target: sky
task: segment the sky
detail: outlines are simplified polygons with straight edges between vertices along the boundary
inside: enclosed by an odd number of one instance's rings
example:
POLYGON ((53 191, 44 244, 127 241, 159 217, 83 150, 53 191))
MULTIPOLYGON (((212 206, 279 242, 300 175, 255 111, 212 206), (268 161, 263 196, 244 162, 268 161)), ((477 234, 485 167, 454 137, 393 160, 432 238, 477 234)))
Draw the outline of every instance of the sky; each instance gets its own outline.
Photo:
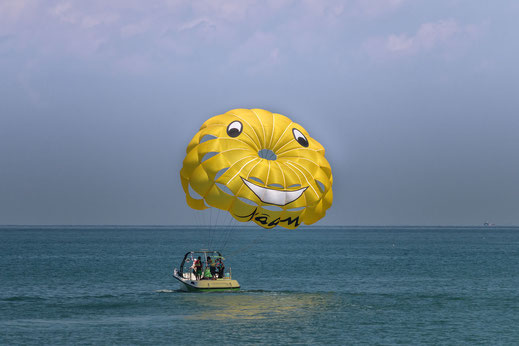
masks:
POLYGON ((187 143, 206 119, 235 108, 261 108, 288 116, 306 128, 324 147, 334 175, 334 204, 318 225, 480 225, 486 221, 501 225, 519 225, 519 23, 519 1, 426 0, 286 0, 108 1, 0 0, 0 224, 178 225, 193 224, 194 214, 186 204, 179 177, 187 143))

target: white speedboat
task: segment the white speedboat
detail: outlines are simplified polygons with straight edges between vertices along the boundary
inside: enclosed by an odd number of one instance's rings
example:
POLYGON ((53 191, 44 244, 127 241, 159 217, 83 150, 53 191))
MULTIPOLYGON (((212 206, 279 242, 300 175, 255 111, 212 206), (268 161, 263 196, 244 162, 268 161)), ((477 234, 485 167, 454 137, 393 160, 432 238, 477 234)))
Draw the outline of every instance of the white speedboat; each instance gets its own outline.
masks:
POLYGON ((227 269, 224 264, 224 259, 219 251, 199 250, 201 251, 191 251, 185 254, 179 268, 175 268, 173 275, 180 283, 180 289, 184 291, 228 291, 239 290, 240 286, 237 280, 233 280, 230 267, 227 269))

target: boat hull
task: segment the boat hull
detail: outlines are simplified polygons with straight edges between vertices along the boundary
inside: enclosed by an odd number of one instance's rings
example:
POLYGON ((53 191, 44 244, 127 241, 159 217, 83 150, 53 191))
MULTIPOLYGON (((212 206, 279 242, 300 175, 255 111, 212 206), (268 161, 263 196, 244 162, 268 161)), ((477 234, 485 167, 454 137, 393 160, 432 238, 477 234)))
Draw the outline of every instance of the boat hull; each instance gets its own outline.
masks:
POLYGON ((180 289, 184 291, 195 292, 223 291, 236 291, 240 289, 240 286, 237 280, 234 280, 230 278, 221 278, 214 280, 192 280, 192 278, 184 278, 179 276, 177 271, 175 270, 173 276, 179 281, 180 285, 180 289))

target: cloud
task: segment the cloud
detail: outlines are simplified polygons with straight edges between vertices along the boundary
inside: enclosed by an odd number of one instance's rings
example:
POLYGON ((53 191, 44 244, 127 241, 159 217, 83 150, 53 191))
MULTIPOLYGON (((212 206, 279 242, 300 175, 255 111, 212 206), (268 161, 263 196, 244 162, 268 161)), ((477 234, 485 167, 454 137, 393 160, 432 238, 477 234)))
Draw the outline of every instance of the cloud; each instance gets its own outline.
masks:
POLYGON ((357 16, 362 17, 367 17, 372 18, 381 16, 394 11, 403 6, 406 1, 404 0, 355 0, 351 8, 351 13, 357 16))
POLYGON ((215 30, 216 28, 216 24, 208 18, 202 17, 201 18, 197 18, 184 23, 179 26, 178 31, 185 31, 197 29, 204 29, 215 30))
POLYGON ((133 23, 123 25, 120 29, 120 31, 122 38, 129 38, 138 35, 143 34, 150 30, 153 24, 152 23, 149 19, 145 19, 138 22, 131 22, 133 23))
POLYGON ((60 20, 64 22, 71 23, 76 23, 77 21, 76 15, 72 13, 72 7, 71 3, 60 3, 55 6, 51 8, 49 12, 60 20))
MULTIPOLYGON (((165 66, 178 69, 182 62, 191 63, 201 56, 213 56, 215 64, 229 67, 234 63, 244 65, 249 64, 251 71, 283 63, 283 56, 303 57, 316 51, 321 52, 335 46, 341 46, 340 36, 348 24, 348 18, 355 17, 369 19, 390 13, 405 4, 404 0, 228 0, 199 0, 195 1, 175 0, 163 0, 144 4, 138 0, 88 1, 62 0, 0 1, 0 37, 12 37, 14 53, 30 58, 36 66, 39 60, 68 57, 85 60, 103 61, 116 67, 121 61, 127 69, 134 63, 136 71, 143 71, 152 66, 165 66)), ((337 55, 336 49, 329 53, 337 55)))
POLYGON ((4 21, 10 21, 19 19, 21 15, 28 11, 31 6, 31 2, 27 0, 19 0, 17 1, 0 1, 0 18, 4 21))
POLYGON ((63 2, 52 7, 49 11, 52 16, 65 23, 78 25, 79 27, 87 29, 100 25, 109 25, 117 22, 119 18, 119 14, 102 11, 91 10, 89 11, 85 11, 81 8, 75 7, 73 2, 63 2))
POLYGON ((379 61, 417 55, 434 51, 439 50, 445 53, 452 48, 462 46, 474 39, 478 30, 476 26, 471 25, 463 26, 453 19, 446 19, 422 24, 413 35, 403 34, 393 34, 383 37, 377 37, 371 38, 363 43, 362 50, 374 60, 379 61))
POLYGON ((39 28, 40 32, 50 35, 58 35, 65 30, 76 30, 79 35, 82 30, 97 29, 104 31, 104 35, 118 37, 121 32, 125 38, 146 31, 157 33, 174 28, 181 31, 203 27, 210 27, 228 35, 229 40, 237 37, 236 32, 246 30, 252 35, 268 21, 271 31, 282 25, 285 20, 300 23, 301 29, 310 22, 326 26, 329 20, 341 16, 367 16, 380 15, 400 7, 405 0, 332 0, 324 2, 319 0, 222 0, 218 1, 210 0, 185 1, 179 0, 164 0, 143 5, 140 1, 116 0, 108 2, 96 0, 86 2, 69 0, 53 1, 24 0, 12 1, 0 1, 0 22, 0 27, 5 26, 4 34, 23 31, 31 23, 39 28), (282 20, 272 21, 277 16, 282 20))

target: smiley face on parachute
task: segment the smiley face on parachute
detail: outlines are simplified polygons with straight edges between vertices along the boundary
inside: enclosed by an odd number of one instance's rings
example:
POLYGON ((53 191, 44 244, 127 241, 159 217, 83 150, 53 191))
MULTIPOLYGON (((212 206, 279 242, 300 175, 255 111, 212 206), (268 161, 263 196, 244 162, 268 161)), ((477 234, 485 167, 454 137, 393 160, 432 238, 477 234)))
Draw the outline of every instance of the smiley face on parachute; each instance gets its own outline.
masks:
POLYGON ((180 176, 187 203, 190 207, 200 210, 212 207, 228 211, 236 219, 243 222, 252 221, 265 228, 280 226, 293 229, 302 223, 311 224, 322 218, 332 203, 333 197, 332 186, 333 178, 330 166, 324 155, 326 151, 315 139, 311 138, 305 129, 285 116, 260 109, 234 109, 224 114, 212 117, 204 123, 188 145, 180 176))

